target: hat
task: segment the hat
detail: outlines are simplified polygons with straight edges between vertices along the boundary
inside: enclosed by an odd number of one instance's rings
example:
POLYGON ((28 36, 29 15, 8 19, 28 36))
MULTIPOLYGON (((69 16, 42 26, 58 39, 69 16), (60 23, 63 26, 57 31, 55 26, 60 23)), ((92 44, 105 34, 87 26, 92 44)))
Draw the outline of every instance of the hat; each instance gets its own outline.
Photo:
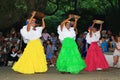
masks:
POLYGON ((87 34, 89 32, 86 31, 82 34, 87 34))
POLYGON ((102 30, 102 32, 106 32, 106 30, 102 30))

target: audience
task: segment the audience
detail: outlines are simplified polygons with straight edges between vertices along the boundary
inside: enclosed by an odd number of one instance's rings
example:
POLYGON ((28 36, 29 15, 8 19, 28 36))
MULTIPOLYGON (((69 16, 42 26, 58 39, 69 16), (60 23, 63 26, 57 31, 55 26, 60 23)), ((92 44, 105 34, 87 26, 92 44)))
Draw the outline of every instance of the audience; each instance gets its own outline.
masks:
MULTIPOLYGON (((26 44, 23 44, 23 41, 19 32, 16 31, 15 28, 12 28, 9 33, 4 33, 0 32, 0 66, 6 66, 8 65, 8 61, 13 61, 13 64, 16 60, 17 61, 21 54, 18 53, 22 53, 23 49, 24 51, 23 46, 26 44)), ((47 65, 50 65, 51 67, 55 67, 54 66, 56 62, 57 57, 61 47, 61 43, 59 39, 58 40, 58 35, 54 33, 49 33, 48 34, 47 29, 45 29, 42 34, 41 40, 44 47, 44 50, 46 54, 46 59, 51 63, 47 65), (51 58, 48 58, 49 52, 48 53, 49 48, 48 50, 50 43, 49 45, 48 42, 49 40, 52 44, 52 48, 50 48, 52 51, 50 57, 51 58)), ((108 30, 103 30, 101 34, 102 35, 100 41, 98 43, 101 48, 103 52, 103 53, 110 52, 114 52, 115 48, 115 37, 110 30, 106 31, 108 30)), ((84 58, 86 57, 87 47, 88 46, 85 39, 87 32, 82 32, 84 33, 77 34, 79 35, 76 39, 76 41, 78 45, 79 50, 82 55, 83 59, 84 58)), ((120 36, 120 33, 119 34, 120 36)))

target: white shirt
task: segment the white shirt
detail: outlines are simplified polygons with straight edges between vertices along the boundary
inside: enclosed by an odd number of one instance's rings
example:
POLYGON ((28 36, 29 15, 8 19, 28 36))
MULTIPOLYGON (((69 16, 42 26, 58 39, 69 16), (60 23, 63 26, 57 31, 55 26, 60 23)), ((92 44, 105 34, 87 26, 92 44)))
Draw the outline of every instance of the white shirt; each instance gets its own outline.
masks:
POLYGON ((9 54, 13 57, 16 57, 17 55, 17 53, 13 52, 11 53, 13 54, 9 54))
POLYGON ((86 39, 87 43, 91 44, 91 39, 93 38, 90 38, 90 34, 88 33, 87 32, 86 39))
POLYGON ((116 46, 119 50, 120 48, 120 42, 118 42, 117 44, 116 42, 116 46))
POLYGON ((42 33, 42 35, 44 39, 44 40, 48 40, 49 37, 50 39, 50 35, 47 33, 42 33))
POLYGON ((59 24, 58 29, 59 38, 62 42, 63 39, 67 37, 74 38, 74 40, 76 36, 75 31, 73 27, 70 27, 70 29, 68 29, 64 26, 61 32, 61 28, 59 24))
POLYGON ((32 40, 39 39, 41 36, 42 31, 42 27, 38 27, 34 28, 37 30, 33 30, 33 27, 31 25, 30 30, 31 31, 27 31, 27 25, 23 26, 23 27, 20 31, 21 34, 25 43, 26 43, 30 40, 32 40))
POLYGON ((87 43, 91 44, 91 42, 98 42, 100 38, 100 31, 98 31, 95 33, 92 32, 92 36, 91 38, 89 32, 86 36, 87 43))
POLYGON ((9 55, 12 57, 17 57, 15 56, 19 57, 22 55, 20 53, 18 54, 14 52, 11 52, 13 53, 9 55))

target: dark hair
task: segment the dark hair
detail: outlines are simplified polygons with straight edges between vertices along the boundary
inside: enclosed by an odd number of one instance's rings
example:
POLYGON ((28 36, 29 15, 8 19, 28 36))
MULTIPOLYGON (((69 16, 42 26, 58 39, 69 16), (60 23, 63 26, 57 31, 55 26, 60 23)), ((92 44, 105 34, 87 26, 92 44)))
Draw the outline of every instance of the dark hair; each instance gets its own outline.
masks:
POLYGON ((52 43, 50 39, 46 40, 49 41, 52 46, 52 43))
POLYGON ((104 39, 107 37, 100 37, 104 39))
POLYGON ((98 30, 100 28, 100 24, 95 24, 93 28, 96 28, 98 30))
POLYGON ((74 23, 75 20, 76 19, 72 18, 68 21, 73 21, 74 23))
POLYGON ((120 37, 120 35, 117 35, 116 40, 117 43, 118 41, 118 37, 120 37))
POLYGON ((15 48, 15 46, 11 46, 11 50, 15 48))
POLYGON ((65 27, 67 23, 71 24, 69 23, 71 22, 65 22, 65 27))
POLYGON ((115 41, 116 41, 117 37, 118 36, 113 35, 111 35, 109 41, 112 41, 112 38, 111 37, 113 36, 115 41))

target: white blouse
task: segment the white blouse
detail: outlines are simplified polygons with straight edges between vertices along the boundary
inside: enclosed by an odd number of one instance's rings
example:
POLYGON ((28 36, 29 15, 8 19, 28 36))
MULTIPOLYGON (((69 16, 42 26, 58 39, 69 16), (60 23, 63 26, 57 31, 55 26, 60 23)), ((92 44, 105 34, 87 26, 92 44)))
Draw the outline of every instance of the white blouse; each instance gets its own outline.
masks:
POLYGON ((59 24, 57 31, 58 29, 59 38, 61 41, 65 38, 67 37, 74 38, 74 40, 76 36, 75 31, 73 27, 70 27, 70 29, 68 29, 64 26, 62 30, 61 29, 60 25, 59 24))
POLYGON ((116 46, 119 50, 120 48, 120 42, 118 42, 117 44, 116 42, 116 46))
POLYGON ((30 40, 32 40, 39 39, 41 36, 42 31, 42 27, 36 27, 34 31, 32 26, 30 27, 30 31, 27 31, 27 25, 26 25, 24 26, 23 27, 20 31, 21 34, 25 43, 26 43, 30 40))
POLYGON ((100 38, 100 31, 98 31, 95 33, 92 32, 92 36, 91 38, 89 32, 86 36, 87 43, 91 44, 91 42, 98 42, 100 38))

